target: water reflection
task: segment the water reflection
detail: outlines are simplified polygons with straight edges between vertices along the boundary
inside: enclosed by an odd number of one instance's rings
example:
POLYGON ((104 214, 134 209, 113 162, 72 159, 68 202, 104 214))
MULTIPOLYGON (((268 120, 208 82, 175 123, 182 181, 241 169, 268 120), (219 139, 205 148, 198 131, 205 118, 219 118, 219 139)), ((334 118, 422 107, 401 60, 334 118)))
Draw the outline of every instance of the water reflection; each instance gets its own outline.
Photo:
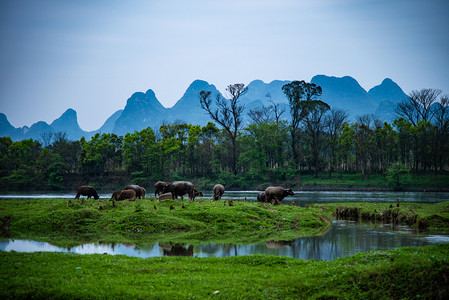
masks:
POLYGON ((246 255, 262 254, 292 257, 299 259, 329 260, 371 250, 385 250, 411 246, 424 246, 433 244, 449 242, 449 235, 434 235, 414 233, 410 228, 403 226, 393 228, 388 225, 378 225, 360 224, 350 221, 334 221, 332 227, 325 235, 321 236, 299 238, 291 241, 271 242, 260 244, 243 245, 239 244, 219 244, 215 243, 199 245, 190 245, 171 243, 132 244, 118 243, 97 243, 87 244, 67 249, 55 246, 48 243, 26 240, 0 239, 0 250, 5 251, 30 252, 44 251, 59 252, 68 252, 82 254, 104 253, 115 255, 119 254, 145 258, 149 257, 168 256, 224 257, 246 255))

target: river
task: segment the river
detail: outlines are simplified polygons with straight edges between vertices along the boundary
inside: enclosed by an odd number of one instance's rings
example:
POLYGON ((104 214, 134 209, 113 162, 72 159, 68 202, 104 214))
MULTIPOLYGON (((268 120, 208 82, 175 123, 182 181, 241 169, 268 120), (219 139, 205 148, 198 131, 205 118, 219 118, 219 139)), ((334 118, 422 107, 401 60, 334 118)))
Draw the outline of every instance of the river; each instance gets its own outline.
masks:
POLYGON ((417 233, 406 226, 377 225, 365 223, 359 223, 352 221, 333 221, 331 229, 325 234, 321 236, 305 237, 279 243, 271 242, 260 244, 219 244, 215 243, 194 245, 147 243, 137 244, 103 243, 91 243, 69 248, 58 247, 48 243, 29 240, 0 239, 0 251, 33 252, 43 251, 56 252, 67 252, 81 254, 99 254, 124 255, 144 258, 166 256, 224 257, 261 254, 291 257, 299 259, 311 259, 328 261, 333 259, 371 250, 385 250, 411 246, 423 246, 449 242, 449 233, 443 234, 437 234, 417 233))
MULTIPOLYGON (((307 204, 318 203, 358 202, 388 202, 395 203, 398 199, 402 202, 429 203, 433 203, 449 201, 449 192, 390 192, 380 191, 376 192, 358 191, 295 191, 295 196, 289 196, 282 201, 287 205, 294 201, 297 205, 303 206, 307 204)), ((16 193, 0 194, 0 199, 67 199, 74 198, 75 193, 16 193)), ((256 201, 257 197, 258 191, 226 191, 222 199, 231 199, 243 201, 256 201)), ((111 193, 99 193, 100 199, 110 199, 111 193)), ((205 191, 203 199, 208 199, 212 198, 212 191, 205 191)), ((153 196, 153 193, 149 192, 146 197, 153 196)))
MULTIPOLYGON (((349 221, 333 221, 331 229, 323 236, 305 237, 281 243, 272 242, 261 244, 218 244, 214 243, 199 245, 166 245, 157 243, 139 244, 96 243, 86 244, 68 249, 55 246, 48 243, 29 240, 0 239, 0 250, 7 251, 27 252, 44 251, 70 252, 83 254, 94 253, 120 254, 145 258, 150 257, 179 255, 184 256, 211 257, 209 256, 220 257, 261 254, 293 257, 299 259, 329 260, 371 250, 384 250, 412 246, 424 246, 433 244, 449 242, 449 233, 430 234, 426 233, 417 233, 407 226, 400 226, 360 223, 349 221)), ((395 203, 398 199, 402 202, 429 203, 435 203, 449 200, 449 193, 443 192, 367 192, 345 191, 296 191, 294 196, 290 196, 284 199, 283 203, 288 204, 294 201, 296 205, 302 206, 314 203, 363 202, 391 202, 395 203)), ((67 199, 75 197, 73 193, 58 193, 54 194, 46 193, 29 193, 27 194, 14 194, 0 195, 0 199, 44 199, 48 198, 61 199, 67 199)), ((223 199, 233 199, 239 201, 256 201, 258 191, 226 191, 223 199)), ((100 194, 100 199, 109 199, 110 193, 100 194)), ((210 199, 212 194, 206 192, 203 198, 210 199)))

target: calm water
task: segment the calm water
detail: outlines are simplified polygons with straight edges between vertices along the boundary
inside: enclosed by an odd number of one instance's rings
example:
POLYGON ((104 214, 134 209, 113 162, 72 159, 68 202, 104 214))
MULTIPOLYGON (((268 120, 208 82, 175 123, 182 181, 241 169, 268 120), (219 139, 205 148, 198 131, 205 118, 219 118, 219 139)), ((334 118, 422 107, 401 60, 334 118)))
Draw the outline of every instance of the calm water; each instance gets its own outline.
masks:
MULTIPOLYGON (((396 203, 397 199, 403 202, 433 203, 449 201, 449 193, 445 192, 372 192, 340 191, 295 191, 295 195, 286 197, 282 202, 288 204, 294 201, 297 205, 304 206, 305 204, 320 203, 353 202, 391 202, 396 203)), ((67 199, 74 198, 75 193, 59 193, 55 194, 45 193, 28 193, 26 194, 6 194, 0 195, 0 199, 26 199, 37 198, 45 199, 49 198, 62 199, 67 199)), ((226 191, 223 197, 225 199, 256 201, 257 197, 258 191, 226 191)), ((111 193, 99 194, 101 200, 109 200, 111 193)), ((212 198, 212 191, 205 191, 203 199, 208 199, 212 198)), ((153 196, 154 194, 149 192, 146 196, 153 196)))
POLYGON ((156 243, 130 244, 92 243, 67 249, 55 246, 48 243, 26 240, 0 239, 0 250, 5 251, 30 252, 42 251, 59 252, 68 252, 82 254, 105 253, 113 255, 119 254, 144 258, 164 256, 226 257, 233 256, 261 254, 293 257, 299 259, 332 260, 336 258, 371 250, 384 250, 410 246, 424 246, 433 244, 449 242, 449 234, 442 234, 436 235, 415 233, 408 227, 399 227, 393 228, 388 225, 380 225, 360 224, 350 221, 334 221, 331 229, 322 236, 300 238, 290 241, 279 243, 270 242, 262 244, 252 244, 248 245, 236 244, 225 244, 183 245, 177 244, 173 245, 156 243))

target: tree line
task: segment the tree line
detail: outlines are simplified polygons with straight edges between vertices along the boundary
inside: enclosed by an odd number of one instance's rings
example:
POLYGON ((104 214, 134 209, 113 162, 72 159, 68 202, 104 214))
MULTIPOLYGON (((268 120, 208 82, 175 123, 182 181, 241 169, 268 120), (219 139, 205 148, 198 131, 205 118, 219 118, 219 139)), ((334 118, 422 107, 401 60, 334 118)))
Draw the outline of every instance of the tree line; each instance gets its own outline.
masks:
POLYGON ((89 140, 82 138, 76 141, 69 141, 63 133, 49 134, 36 141, 31 139, 14 142, 8 137, 0 137, 0 176, 2 189, 62 189, 73 188, 77 183, 87 184, 103 182, 111 189, 127 181, 147 186, 159 180, 178 180, 219 181, 229 187, 242 188, 254 187, 258 184, 282 182, 298 179, 303 174, 333 178, 342 173, 360 173, 364 180, 368 174, 387 174, 393 167, 417 173, 430 173, 439 174, 447 171, 449 160, 449 99, 438 90, 428 89, 413 91, 396 108, 396 118, 392 124, 375 119, 372 115, 358 116, 355 121, 350 122, 346 111, 329 107, 325 100, 319 100, 322 93, 320 86, 302 81, 293 81, 282 88, 289 102, 289 111, 281 110, 280 106, 270 99, 271 106, 249 110, 250 123, 243 122, 245 107, 239 103, 240 96, 247 92, 243 84, 230 85, 226 90, 228 98, 217 95, 214 99, 209 91, 201 91, 198 96, 203 109, 208 112, 213 121, 204 126, 182 123, 164 124, 156 131, 148 128, 121 136, 111 133, 96 134, 89 140), (286 113, 290 113, 290 120, 285 120, 286 113))

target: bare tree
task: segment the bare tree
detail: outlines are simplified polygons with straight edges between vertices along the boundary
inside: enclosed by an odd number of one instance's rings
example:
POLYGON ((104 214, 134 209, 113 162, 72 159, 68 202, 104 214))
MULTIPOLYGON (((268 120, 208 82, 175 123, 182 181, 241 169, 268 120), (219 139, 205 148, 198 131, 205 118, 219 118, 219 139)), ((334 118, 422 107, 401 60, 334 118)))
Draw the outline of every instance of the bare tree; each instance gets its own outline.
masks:
POLYGON ((425 122, 429 121, 432 119, 436 112, 433 108, 433 104, 436 103, 437 99, 440 95, 442 91, 438 89, 422 89, 418 91, 414 90, 409 94, 407 98, 398 104, 395 110, 398 117, 402 117, 411 123, 415 126, 422 120, 425 122))
POLYGON ((203 90, 199 94, 201 107, 206 111, 215 122, 222 126, 231 141, 232 149, 231 167, 234 174, 237 174, 237 138, 239 131, 243 125, 243 120, 242 115, 245 107, 243 105, 239 105, 239 98, 247 92, 247 87, 242 83, 230 85, 226 88, 228 99, 223 97, 218 93, 215 100, 216 109, 212 106, 211 92, 203 90))
POLYGON ((280 119, 282 115, 286 110, 285 108, 280 108, 278 104, 274 102, 271 98, 271 94, 267 92, 266 97, 270 98, 269 99, 268 101, 272 104, 271 105, 267 107, 266 106, 258 107, 254 109, 251 109, 248 115, 253 121, 253 122, 257 124, 266 123, 276 122, 277 126, 279 123, 280 119))
POLYGON ((276 122, 276 124, 279 124, 280 119, 283 114, 284 114, 286 110, 285 106, 284 108, 280 108, 279 105, 272 100, 270 92, 265 95, 269 98, 269 102, 273 105, 270 106, 271 109, 274 113, 274 118, 276 122))
POLYGON ((45 148, 49 146, 52 142, 53 136, 53 132, 49 131, 51 132, 45 132, 40 135, 42 143, 44 147, 45 148))
POLYGON ((258 107, 249 111, 248 115, 252 120, 254 123, 258 124, 265 123, 269 123, 273 122, 273 117, 271 113, 270 107, 262 106, 263 107, 258 107))

